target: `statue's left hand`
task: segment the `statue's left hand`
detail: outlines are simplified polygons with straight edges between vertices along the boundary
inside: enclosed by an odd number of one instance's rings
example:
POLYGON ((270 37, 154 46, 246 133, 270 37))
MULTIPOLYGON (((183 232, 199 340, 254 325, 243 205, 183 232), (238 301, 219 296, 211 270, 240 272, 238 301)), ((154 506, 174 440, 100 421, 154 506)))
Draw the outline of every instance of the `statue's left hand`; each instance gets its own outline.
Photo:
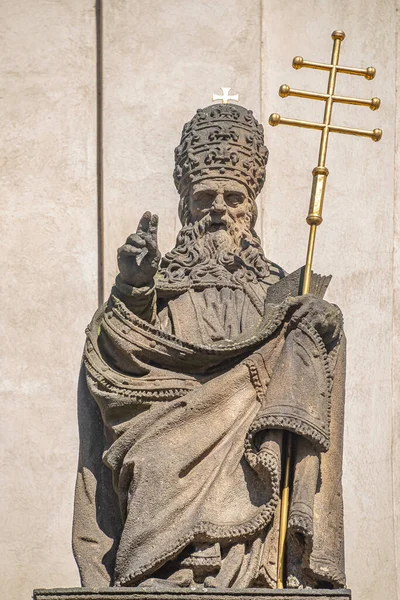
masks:
POLYGON ((292 317, 292 322, 299 322, 304 319, 316 329, 323 339, 326 345, 336 340, 339 336, 343 321, 340 309, 335 305, 309 294, 293 298, 293 304, 298 306, 292 317))

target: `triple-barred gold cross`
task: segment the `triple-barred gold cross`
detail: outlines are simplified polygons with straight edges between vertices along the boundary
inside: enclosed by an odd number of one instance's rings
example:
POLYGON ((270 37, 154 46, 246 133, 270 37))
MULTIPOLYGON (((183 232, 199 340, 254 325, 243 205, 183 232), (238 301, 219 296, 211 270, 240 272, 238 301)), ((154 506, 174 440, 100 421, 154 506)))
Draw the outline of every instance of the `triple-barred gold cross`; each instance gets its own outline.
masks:
POLYGON ((331 124, 332 109, 334 103, 350 104, 361 106, 367 106, 372 110, 377 110, 380 105, 380 99, 375 97, 369 100, 335 95, 336 75, 340 73, 362 76, 371 81, 375 76, 376 71, 374 67, 369 67, 365 69, 340 66, 339 62, 340 46, 345 37, 344 31, 336 30, 332 33, 333 45, 331 64, 306 61, 300 56, 294 57, 292 65, 295 69, 307 68, 328 71, 329 75, 327 90, 326 94, 322 93, 291 89, 288 85, 281 85, 279 93, 282 98, 293 96, 326 102, 323 123, 314 122, 285 118, 276 113, 270 114, 269 125, 276 126, 280 124, 312 129, 321 131, 318 165, 313 169, 313 183, 308 217, 306 222, 311 226, 309 243, 303 283, 303 293, 308 293, 310 284, 312 259, 315 242, 316 227, 322 222, 322 209, 327 177, 329 172, 325 165, 329 133, 337 133, 367 137, 376 142, 382 138, 382 129, 366 130, 334 125, 331 124))
POLYGON ((323 123, 314 122, 285 118, 276 113, 270 114, 269 125, 276 126, 281 124, 317 130, 321 131, 318 165, 313 169, 313 183, 307 222, 311 227, 309 245, 303 283, 303 293, 308 293, 310 284, 312 259, 315 242, 316 227, 322 222, 322 209, 327 177, 329 172, 325 165, 329 134, 336 133, 368 137, 377 143, 382 137, 381 129, 368 130, 332 125, 331 120, 333 104, 337 103, 367 106, 372 110, 377 110, 380 105, 380 99, 375 97, 369 100, 335 95, 336 75, 340 73, 362 76, 371 81, 375 76, 376 70, 372 66, 365 69, 340 66, 339 62, 340 46, 345 37, 344 31, 337 30, 332 33, 333 45, 331 64, 306 61, 300 56, 293 58, 293 69, 308 68, 329 71, 328 85, 326 94, 292 89, 287 85, 281 85, 279 93, 282 98, 293 96, 326 102, 323 123))
MULTIPOLYGON (((371 81, 375 76, 375 70, 372 66, 364 69, 339 66, 340 46, 345 37, 344 31, 337 30, 332 33, 333 45, 331 64, 306 61, 298 56, 293 59, 293 69, 306 68, 329 71, 328 85, 326 94, 292 89, 287 85, 282 85, 279 91, 280 97, 296 96, 325 102, 325 109, 323 123, 312 122, 286 118, 282 118, 279 114, 273 113, 269 119, 270 125, 275 126, 281 124, 317 130, 321 131, 318 165, 313 169, 313 181, 308 215, 306 220, 310 227, 306 261, 303 278, 302 289, 303 294, 309 293, 310 288, 316 231, 317 226, 322 222, 322 210, 327 177, 329 172, 325 165, 329 133, 339 133, 367 137, 376 142, 382 138, 382 131, 377 128, 371 131, 332 125, 331 120, 333 104, 338 103, 366 106, 373 110, 378 110, 381 101, 375 97, 369 100, 341 96, 335 95, 336 75, 340 73, 362 76, 371 81)), ((277 588, 283 588, 285 584, 285 556, 290 490, 290 476, 292 457, 292 436, 291 432, 285 432, 285 440, 282 464, 283 480, 282 484, 278 554, 277 588)))

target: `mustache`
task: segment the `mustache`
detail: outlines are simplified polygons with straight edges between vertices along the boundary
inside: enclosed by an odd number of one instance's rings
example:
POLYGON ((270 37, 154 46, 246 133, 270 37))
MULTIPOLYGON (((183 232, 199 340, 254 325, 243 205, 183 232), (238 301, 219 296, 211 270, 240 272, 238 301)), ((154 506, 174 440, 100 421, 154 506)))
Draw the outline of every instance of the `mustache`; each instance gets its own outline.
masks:
POLYGON ((236 221, 224 215, 217 217, 208 213, 200 220, 184 226, 178 234, 175 247, 163 257, 160 272, 161 279, 166 282, 172 283, 188 279, 192 281, 197 281, 212 277, 218 280, 228 275, 238 283, 253 282, 265 279, 270 275, 269 264, 265 256, 259 239, 249 221, 244 219, 236 221))

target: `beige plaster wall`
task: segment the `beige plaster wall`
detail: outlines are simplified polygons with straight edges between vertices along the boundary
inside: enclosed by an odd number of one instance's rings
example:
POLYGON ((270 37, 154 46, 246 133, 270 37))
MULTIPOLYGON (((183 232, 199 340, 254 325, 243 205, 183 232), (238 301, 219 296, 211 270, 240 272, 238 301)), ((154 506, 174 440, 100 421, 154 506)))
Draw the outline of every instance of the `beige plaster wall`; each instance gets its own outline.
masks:
MULTIPOLYGON (((397 583, 398 595, 400 596, 400 487, 400 375, 400 112, 397 107, 395 126, 395 174, 394 219, 393 274, 393 349, 392 372, 393 398, 393 498, 395 521, 395 534, 397 583)), ((397 57, 400 53, 400 4, 398 0, 397 5, 397 57)), ((396 87, 397 101, 400 96, 400 61, 397 61, 396 78, 396 87)))
MULTIPOLYGON (((332 29, 343 28, 347 35, 342 47, 342 64, 377 67, 377 77, 372 82, 342 75, 338 81, 338 93, 363 97, 381 96, 382 110, 374 113, 365 108, 335 107, 334 121, 346 125, 385 129, 381 143, 339 135, 331 139, 327 164, 330 170, 323 223, 318 233, 315 267, 318 272, 334 274, 328 297, 344 311, 349 348, 344 471, 346 546, 348 582, 356 600, 396 600, 400 589, 396 584, 396 542, 400 548, 400 393, 399 190, 395 159, 396 0, 349 1, 341 0, 241 0, 103 0, 103 78, 104 282, 107 295, 116 272, 116 249, 135 228, 144 209, 160 214, 160 246, 163 253, 172 246, 178 229, 177 198, 172 179, 174 147, 178 144, 182 126, 198 108, 210 104, 212 93, 229 84, 264 123, 270 154, 268 180, 261 198, 259 228, 268 256, 290 271, 303 264, 307 239, 306 215, 313 167, 317 161, 318 133, 267 125, 268 115, 275 111, 287 116, 320 120, 323 111, 319 103, 296 99, 281 100, 276 92, 282 82, 297 88, 324 90, 326 73, 292 70, 290 61, 296 53, 313 60, 330 60, 332 29)), ((7 52, 3 57, 5 117, 2 128, 8 139, 1 245, 5 259, 2 281, 7 320, 4 326, 2 359, 5 448, 0 463, 5 484, 0 502, 6 543, 2 580, 11 600, 28 596, 33 587, 71 586, 79 582, 70 551, 70 528, 77 449, 75 390, 85 326, 97 304, 96 109, 95 15, 93 2, 66 0, 6 0, 3 18, 7 52)))
POLYGON ((71 586, 79 582, 70 547, 73 492, 78 449, 75 392, 85 327, 96 305, 97 287, 96 143, 95 102, 95 35, 93 3, 88 0, 3 0, 1 10, 1 134, 3 139, 0 252, 1 258, 1 338, 0 500, 1 562, 0 587, 5 598, 19 600, 30 598, 33 587, 71 586))

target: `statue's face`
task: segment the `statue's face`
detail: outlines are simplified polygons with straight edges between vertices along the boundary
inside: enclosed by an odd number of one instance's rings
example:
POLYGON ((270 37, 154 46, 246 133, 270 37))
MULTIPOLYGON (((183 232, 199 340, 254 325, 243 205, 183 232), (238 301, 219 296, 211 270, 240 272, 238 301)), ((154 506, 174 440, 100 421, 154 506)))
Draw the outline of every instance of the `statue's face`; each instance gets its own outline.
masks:
POLYGON ((191 184, 187 194, 180 199, 180 215, 183 225, 178 235, 175 248, 164 256, 163 263, 163 277, 165 281, 178 282, 187 277, 193 282, 205 280, 209 282, 235 281, 240 283, 267 279, 270 274, 268 262, 261 247, 261 243, 253 227, 257 216, 256 204, 246 185, 239 181, 214 177, 191 184))
POLYGON ((226 230, 230 223, 239 222, 244 219, 250 220, 252 213, 252 203, 245 185, 233 180, 221 179, 208 179, 195 184, 191 187, 189 198, 189 210, 191 217, 191 224, 199 221, 208 214, 211 219, 211 224, 210 231, 226 230))

